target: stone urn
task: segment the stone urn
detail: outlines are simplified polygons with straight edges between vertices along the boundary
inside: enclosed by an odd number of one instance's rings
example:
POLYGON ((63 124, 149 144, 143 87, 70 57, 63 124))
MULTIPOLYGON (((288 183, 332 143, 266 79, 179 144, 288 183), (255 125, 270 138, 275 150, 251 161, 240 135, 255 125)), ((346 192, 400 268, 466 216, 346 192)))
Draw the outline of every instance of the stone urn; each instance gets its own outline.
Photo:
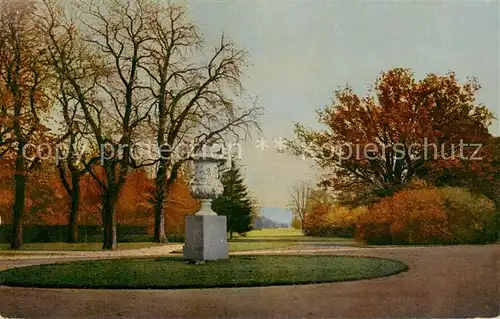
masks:
POLYGON ((220 180, 221 174, 230 167, 230 160, 221 156, 203 156, 193 156, 194 171, 189 186, 192 196, 201 201, 201 209, 193 216, 187 216, 185 223, 185 242, 183 253, 184 258, 190 261, 198 261, 228 259, 227 231, 226 216, 218 216, 211 208, 211 201, 223 193, 223 186, 220 180))
POLYGON ((223 185, 220 179, 222 173, 228 169, 227 164, 231 162, 226 158, 214 156, 195 156, 193 160, 194 162, 194 170, 192 178, 189 185, 190 191, 193 197, 201 201, 201 209, 194 215, 198 216, 209 215, 215 216, 217 215, 211 208, 211 204, 212 200, 220 196, 223 192, 223 185))

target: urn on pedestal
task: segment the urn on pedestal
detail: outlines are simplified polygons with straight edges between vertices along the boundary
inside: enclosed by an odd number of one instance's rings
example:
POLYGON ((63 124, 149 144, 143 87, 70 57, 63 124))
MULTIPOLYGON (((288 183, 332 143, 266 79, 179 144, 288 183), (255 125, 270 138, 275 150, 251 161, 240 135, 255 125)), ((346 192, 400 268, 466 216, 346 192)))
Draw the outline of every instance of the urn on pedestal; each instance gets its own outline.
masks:
POLYGON ((185 259, 195 261, 224 259, 228 258, 227 232, 226 217, 217 215, 211 208, 211 201, 221 195, 223 191, 223 185, 219 178, 222 173, 228 169, 229 160, 221 155, 211 156, 200 155, 198 156, 193 156, 194 168, 193 176, 190 182, 190 190, 194 198, 201 200, 201 209, 193 216, 187 216, 185 226, 185 242, 183 253, 185 259))

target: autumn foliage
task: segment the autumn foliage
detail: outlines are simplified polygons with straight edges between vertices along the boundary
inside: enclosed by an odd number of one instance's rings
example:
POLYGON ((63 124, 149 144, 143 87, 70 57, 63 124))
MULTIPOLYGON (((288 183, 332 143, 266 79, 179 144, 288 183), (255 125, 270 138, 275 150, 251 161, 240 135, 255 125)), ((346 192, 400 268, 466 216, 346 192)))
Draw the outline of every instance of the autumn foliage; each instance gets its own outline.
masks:
MULTIPOLYGON (((333 103, 318 112, 320 123, 327 129, 321 130, 311 130, 297 123, 296 130, 297 140, 289 144, 294 151, 313 157, 323 170, 322 185, 334 189, 341 200, 350 204, 369 203, 393 194, 401 189, 415 177, 425 177, 432 169, 433 163, 439 161, 443 165, 462 165, 459 160, 452 161, 442 160, 451 156, 459 157, 458 146, 462 139, 465 144, 474 143, 483 143, 489 139, 488 127, 493 116, 486 106, 476 101, 476 96, 480 86, 474 78, 461 83, 453 72, 443 75, 429 74, 421 80, 416 80, 410 69, 396 68, 381 74, 367 95, 359 95, 350 87, 336 91, 333 103), (454 155, 452 145, 456 146, 454 155)), ((473 150, 465 146, 464 157, 470 155, 473 150)))
MULTIPOLYGON (((24 220, 24 224, 50 225, 67 225, 70 199, 63 187, 56 170, 53 166, 46 165, 31 171, 28 177, 27 198, 27 213, 24 220)), ((117 224, 128 225, 147 226, 149 234, 153 234, 154 218, 152 199, 152 192, 154 188, 154 180, 150 178, 145 170, 135 170, 128 177, 118 201, 116 209, 117 224)), ((166 228, 168 234, 184 234, 184 217, 193 214, 199 209, 199 202, 192 198, 189 191, 187 181, 181 175, 172 186, 164 211, 166 215, 166 228)), ((102 219, 100 207, 102 192, 100 187, 90 174, 85 174, 81 180, 81 205, 78 220, 78 225, 102 225, 102 219)), ((0 215, 3 225, 11 222, 13 198, 12 186, 13 180, 12 174, 7 163, 0 172, 0 215)), ((98 166, 94 173, 101 174, 98 166)))
MULTIPOLYGON (((28 173, 28 180, 26 194, 26 214, 24 218, 24 223, 33 224, 46 224, 50 225, 67 223, 66 210, 66 195, 53 168, 48 166, 43 166, 33 170, 28 173)), ((1 161, 2 169, 0 172, 0 215, 2 220, 2 224, 10 224, 12 220, 12 215, 11 211, 14 199, 13 184, 14 184, 13 169, 13 164, 8 161, 1 161)))
POLYGON ((342 206, 333 199, 331 195, 323 191, 315 190, 309 200, 308 208, 302 229, 305 235, 312 236, 328 236, 351 237, 353 236, 360 215, 365 211, 366 207, 359 207, 355 209, 351 209, 347 207, 342 206))
POLYGON ((464 189, 448 187, 442 188, 428 187, 416 188, 400 191, 393 196, 386 198, 361 215, 357 227, 356 238, 371 244, 457 244, 490 242, 496 239, 496 225, 495 221, 496 215, 494 203, 482 195, 474 194, 464 189))
POLYGON ((318 121, 326 129, 313 131, 297 123, 295 130, 297 139, 288 144, 295 153, 313 157, 323 172, 319 185, 333 192, 336 200, 330 203, 321 202, 314 204, 308 213, 303 228, 306 234, 328 234, 342 225, 355 224, 357 239, 376 244, 426 244, 491 242, 497 238, 497 216, 500 206, 500 140, 489 133, 488 128, 494 116, 487 107, 476 100, 481 85, 473 78, 460 82, 453 71, 443 75, 429 74, 418 81, 410 69, 397 68, 381 73, 368 93, 361 96, 349 87, 337 90, 332 104, 318 111, 318 121), (363 205, 369 208, 357 214, 339 205, 355 206, 363 205))

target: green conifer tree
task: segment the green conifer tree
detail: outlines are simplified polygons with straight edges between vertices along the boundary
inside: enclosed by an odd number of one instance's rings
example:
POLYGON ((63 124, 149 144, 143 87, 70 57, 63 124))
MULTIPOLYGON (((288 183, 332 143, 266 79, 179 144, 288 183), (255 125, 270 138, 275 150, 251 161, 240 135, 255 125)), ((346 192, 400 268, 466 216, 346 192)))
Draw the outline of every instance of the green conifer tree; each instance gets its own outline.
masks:
POLYGON ((224 190, 223 194, 212 202, 212 208, 217 214, 226 216, 227 220, 227 227, 231 240, 233 237, 233 233, 246 233, 252 229, 253 217, 255 213, 255 206, 248 193, 247 187, 241 175, 241 168, 233 159, 231 163, 231 169, 223 174, 221 180, 224 186, 224 190))

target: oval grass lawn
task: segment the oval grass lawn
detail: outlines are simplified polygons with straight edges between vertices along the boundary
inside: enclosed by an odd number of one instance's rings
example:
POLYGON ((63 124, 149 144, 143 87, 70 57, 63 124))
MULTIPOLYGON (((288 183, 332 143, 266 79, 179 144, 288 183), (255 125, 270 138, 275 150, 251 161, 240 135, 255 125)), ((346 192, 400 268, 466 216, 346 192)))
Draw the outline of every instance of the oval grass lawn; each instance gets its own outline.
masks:
POLYGON ((65 263, 14 268, 0 272, 0 285, 35 287, 136 289, 198 288, 221 287, 252 286, 282 285, 320 283, 364 279, 386 276, 407 270, 407 265, 399 261, 367 257, 327 256, 238 256, 225 260, 214 261, 203 264, 188 264, 181 258, 171 257, 103 260, 65 263))

